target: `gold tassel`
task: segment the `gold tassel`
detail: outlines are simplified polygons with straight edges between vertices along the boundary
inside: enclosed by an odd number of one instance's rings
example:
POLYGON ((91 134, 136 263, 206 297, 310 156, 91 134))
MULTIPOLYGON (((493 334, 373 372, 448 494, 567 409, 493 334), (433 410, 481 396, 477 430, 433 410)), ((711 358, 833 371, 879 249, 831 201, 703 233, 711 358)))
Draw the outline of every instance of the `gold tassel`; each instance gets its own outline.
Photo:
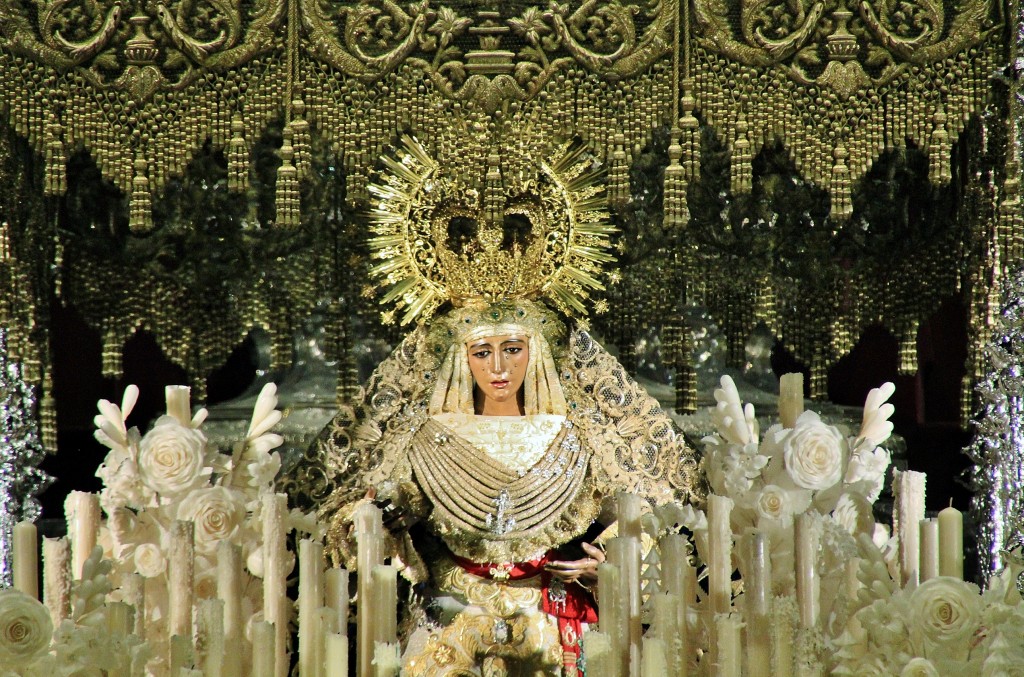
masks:
POLYGON ((820 347, 816 347, 811 361, 809 398, 815 400, 823 400, 827 399, 828 393, 828 366, 820 347))
POLYGON ((947 118, 944 108, 940 105, 933 118, 935 125, 928 150, 929 156, 929 175, 930 181, 936 184, 945 184, 951 179, 950 160, 951 150, 948 133, 945 126, 947 118))
POLYGON ((846 148, 842 145, 837 145, 833 152, 835 163, 832 168, 831 205, 831 216, 840 221, 845 221, 852 215, 853 211, 849 171, 845 161, 848 156, 846 148))
POLYGON ((668 228, 684 227, 688 222, 688 212, 685 199, 685 183, 684 170, 680 162, 682 154, 682 149, 679 143, 678 134, 674 133, 668 148, 669 163, 664 172, 663 193, 663 227, 668 228))
POLYGON ((39 406, 40 429, 42 445, 47 453, 53 454, 57 453, 57 431, 56 408, 55 400, 52 394, 53 390, 52 379, 48 370, 44 376, 43 391, 39 406))
POLYGON ((244 137, 244 125, 240 114, 236 113, 231 122, 231 137, 229 144, 227 156, 228 172, 228 189, 236 192, 245 192, 249 186, 249 150, 244 137))
POLYGON ((736 122, 736 137, 733 143, 731 167, 731 190, 733 194, 748 192, 752 186, 752 168, 751 145, 747 135, 748 126, 745 117, 741 116, 736 122))
POLYGON ((151 200, 149 181, 146 175, 147 164, 140 153, 134 161, 135 174, 132 180, 132 189, 129 206, 129 226, 132 231, 138 233, 149 231, 153 225, 152 221, 151 200))
POLYGON ((305 103, 299 96, 292 101, 292 108, 293 118, 289 125, 292 131, 292 143, 294 154, 294 165, 299 180, 305 177, 311 168, 311 136, 309 123, 305 118, 305 103))
POLYGON ((914 375, 918 370, 917 333, 918 335, 919 322, 915 320, 905 327, 901 335, 899 343, 899 365, 898 372, 902 375, 914 375))
POLYGON ((629 197, 629 182, 627 162, 624 146, 625 140, 623 134, 619 133, 614 136, 614 144, 612 152, 608 177, 608 192, 609 202, 612 206, 619 207, 625 204, 629 197))
POLYGON ((275 197, 276 225, 283 227, 293 227, 299 224, 299 197, 297 173, 293 163, 294 152, 291 143, 289 130, 286 130, 283 144, 279 152, 282 162, 277 172, 275 197))
POLYGON ((67 191, 66 176, 66 167, 67 159, 64 146, 61 140, 62 127, 54 121, 47 126, 47 139, 45 152, 44 193, 49 196, 60 195, 67 191))
POLYGON ((695 100, 692 93, 694 84, 692 79, 683 79, 684 94, 681 100, 683 111, 682 117, 679 121, 680 136, 680 144, 682 148, 682 165, 684 169, 684 180, 687 185, 699 177, 700 159, 700 135, 699 122, 694 115, 695 100))
POLYGON ((113 330, 109 330, 104 337, 102 352, 102 373, 105 378, 116 379, 120 378, 123 374, 122 359, 120 342, 117 335, 113 330))
MULTIPOLYGON (((501 232, 504 212, 504 193, 500 168, 500 158, 498 153, 492 150, 487 156, 487 170, 485 180, 484 202, 483 206, 486 223, 498 227, 498 232, 501 232)), ((500 246, 500 240, 495 244, 500 246)))

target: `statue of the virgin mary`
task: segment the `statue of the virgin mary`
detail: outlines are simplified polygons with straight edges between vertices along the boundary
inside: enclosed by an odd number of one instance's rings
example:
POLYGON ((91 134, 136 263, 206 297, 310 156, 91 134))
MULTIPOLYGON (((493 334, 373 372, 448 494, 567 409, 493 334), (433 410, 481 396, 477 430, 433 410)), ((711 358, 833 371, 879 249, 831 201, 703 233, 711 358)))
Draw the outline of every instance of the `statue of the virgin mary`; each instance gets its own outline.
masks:
MULTIPOLYGON (((607 252, 611 232, 589 156, 577 145, 563 144, 538 161, 519 153, 503 162, 506 178, 500 191, 469 187, 452 164, 440 165, 415 139, 405 138, 374 187, 373 248, 379 263, 371 272, 386 290, 383 302, 396 304, 403 323, 417 323, 402 343, 373 373, 357 402, 344 408, 324 432, 301 479, 328 528, 327 549, 335 563, 355 567, 352 515, 367 500, 387 507, 391 557, 412 591, 403 624, 403 675, 578 675, 582 628, 599 618, 594 594, 601 536, 615 520, 609 502, 622 490, 640 495, 651 504, 698 500, 698 460, 660 407, 580 325, 592 293, 601 289, 601 267, 614 260, 607 252), (459 223, 480 223, 477 233, 458 233, 459 223)), ((490 172, 483 186, 497 186, 490 172)))

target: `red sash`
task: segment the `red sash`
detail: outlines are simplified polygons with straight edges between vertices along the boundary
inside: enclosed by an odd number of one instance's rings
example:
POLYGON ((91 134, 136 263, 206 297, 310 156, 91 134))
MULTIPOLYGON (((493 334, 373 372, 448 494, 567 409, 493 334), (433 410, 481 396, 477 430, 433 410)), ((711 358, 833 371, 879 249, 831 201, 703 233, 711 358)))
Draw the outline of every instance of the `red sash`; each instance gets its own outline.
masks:
POLYGON ((455 562, 468 573, 483 578, 501 582, 526 579, 540 575, 542 607, 544 612, 556 618, 563 651, 563 674, 567 677, 583 677, 578 667, 583 623, 595 623, 598 619, 597 608, 592 597, 581 585, 569 584, 563 586, 564 596, 556 593, 556 599, 552 600, 551 590, 552 574, 543 568, 552 559, 553 551, 549 551, 542 558, 525 562, 508 564, 478 563, 453 555, 455 562))

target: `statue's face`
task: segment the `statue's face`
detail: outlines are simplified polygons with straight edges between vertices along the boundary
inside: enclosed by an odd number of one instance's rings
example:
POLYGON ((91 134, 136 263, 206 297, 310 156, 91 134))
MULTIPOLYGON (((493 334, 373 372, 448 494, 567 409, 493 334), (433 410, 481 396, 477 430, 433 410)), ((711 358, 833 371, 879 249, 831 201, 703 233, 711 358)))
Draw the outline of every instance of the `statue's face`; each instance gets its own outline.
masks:
POLYGON ((511 406, 517 402, 517 394, 522 387, 525 378, 529 357, 528 339, 524 336, 516 335, 500 335, 475 339, 467 344, 470 368, 476 384, 483 396, 497 404, 511 406))

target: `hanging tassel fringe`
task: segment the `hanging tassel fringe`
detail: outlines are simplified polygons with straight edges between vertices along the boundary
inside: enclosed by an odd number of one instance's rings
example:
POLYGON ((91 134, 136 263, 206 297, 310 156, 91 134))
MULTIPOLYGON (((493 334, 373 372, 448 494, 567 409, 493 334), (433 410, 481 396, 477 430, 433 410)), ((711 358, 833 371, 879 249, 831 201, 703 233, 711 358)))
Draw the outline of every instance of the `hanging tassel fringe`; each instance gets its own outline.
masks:
POLYGON ((949 182, 951 178, 950 161, 951 147, 947 130, 945 125, 947 118, 944 108, 940 106, 933 118, 935 125, 928 150, 929 156, 929 177, 931 182, 937 184, 944 184, 949 182))
POLYGON ((838 144, 833 152, 835 163, 832 168, 831 205, 831 215, 835 220, 846 221, 853 213, 850 175, 846 160, 848 153, 844 146, 838 144))
POLYGON ((132 182, 132 189, 129 206, 129 227, 133 232, 140 233, 149 231, 152 227, 152 211, 150 187, 146 173, 147 169, 147 163, 141 155, 137 155, 134 164, 135 173, 132 182))
POLYGON ((54 454, 58 451, 57 437, 56 404, 52 394, 53 390, 52 379, 48 371, 44 378, 42 395, 39 406, 40 429, 42 445, 47 453, 54 454))
POLYGON ((120 340, 114 331, 110 330, 105 334, 103 343, 102 354, 102 373, 105 378, 114 379, 122 378, 123 373, 121 347, 120 340))
POLYGON ((231 125, 231 138, 229 144, 227 156, 228 172, 228 189, 235 192, 245 192, 249 187, 249 149, 244 137, 244 124, 240 115, 236 114, 233 118, 231 125))
POLYGON ((625 151, 625 139, 622 133, 615 135, 608 176, 608 194, 609 202, 612 207, 621 207, 629 200, 629 182, 627 162, 627 157, 625 151))
MULTIPOLYGON (((505 200, 500 167, 500 157, 496 151, 492 151, 487 157, 487 170, 485 180, 484 201, 483 208, 486 223, 497 227, 497 232, 500 236, 503 221, 505 200)), ((500 246, 501 242, 499 238, 495 246, 500 246)))
POLYGON ((66 168, 67 158, 63 143, 61 139, 62 129, 55 121, 47 126, 47 140, 45 148, 44 191, 47 196, 61 195, 67 191, 66 168))
POLYGON ((294 151, 291 143, 290 134, 286 133, 284 143, 279 152, 282 162, 277 172, 275 197, 276 225, 282 227, 293 227, 299 224, 299 197, 297 172, 293 164, 294 151))
POLYGON ((695 106, 695 100, 692 94, 694 84, 691 78, 683 80, 684 94, 681 100, 683 114, 679 121, 680 139, 680 144, 682 148, 682 165, 684 169, 684 178, 687 185, 699 177, 700 159, 700 135, 699 122, 693 113, 695 106))
POLYGON ((685 197, 685 183, 684 169, 680 163, 682 148, 679 143, 678 135, 674 134, 668 147, 669 163, 665 170, 663 188, 663 224, 665 228, 677 228, 685 226, 688 222, 689 218, 685 197))
POLYGON ((736 123, 736 137, 733 143, 731 167, 731 193, 736 194, 748 192, 752 189, 752 162, 751 145, 747 136, 748 124, 742 115, 736 123))
POLYGON ((918 367, 917 334, 918 334, 919 322, 915 320, 902 331, 899 344, 899 368, 898 370, 901 375, 912 375, 918 372, 918 367))
POLYGON ((309 123, 305 118, 305 102, 298 97, 292 101, 293 120, 288 124, 292 131, 292 143, 294 154, 294 164, 297 176, 300 181, 307 175, 311 168, 311 136, 309 123))

